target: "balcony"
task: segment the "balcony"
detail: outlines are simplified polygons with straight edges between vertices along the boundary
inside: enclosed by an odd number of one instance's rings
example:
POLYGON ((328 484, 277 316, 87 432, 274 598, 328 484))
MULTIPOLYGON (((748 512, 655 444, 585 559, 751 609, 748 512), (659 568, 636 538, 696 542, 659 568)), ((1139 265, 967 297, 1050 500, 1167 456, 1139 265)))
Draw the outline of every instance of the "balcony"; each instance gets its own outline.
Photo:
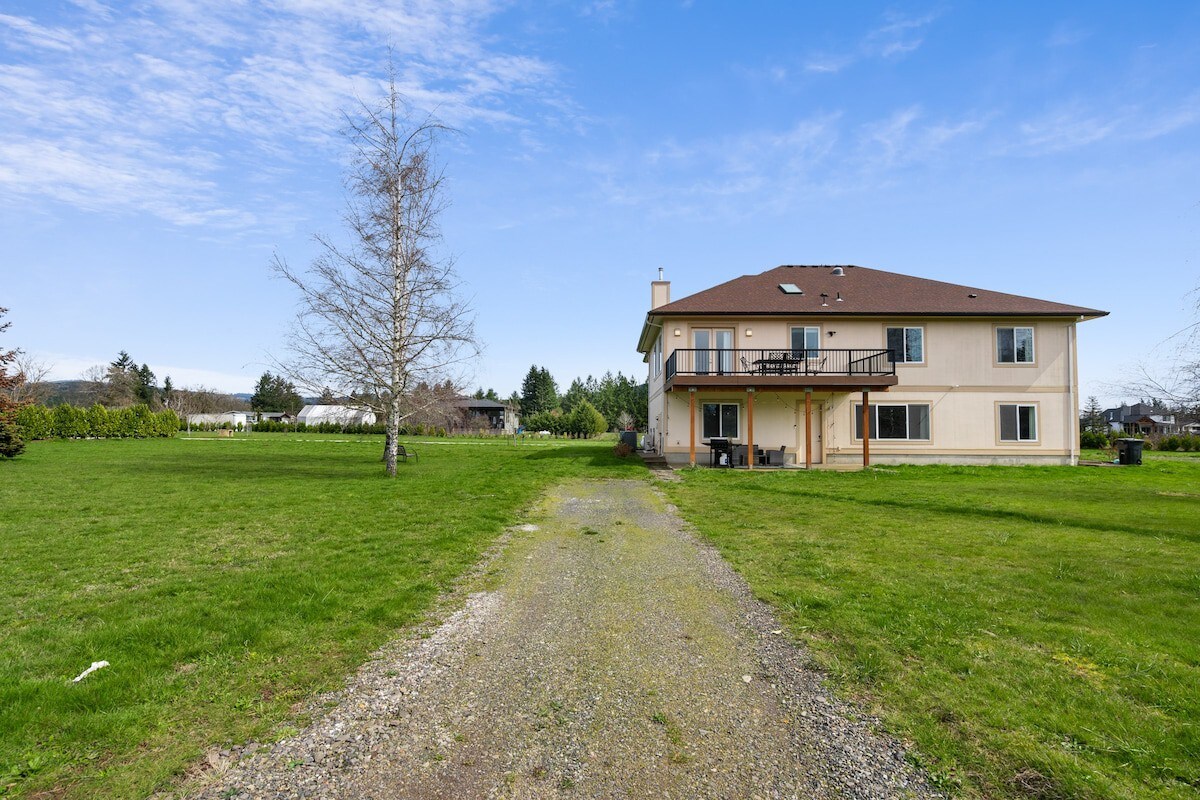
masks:
POLYGON ((765 387, 848 391, 858 387, 883 388, 896 384, 895 366, 890 349, 676 349, 666 360, 665 386, 669 390, 678 387, 765 387))

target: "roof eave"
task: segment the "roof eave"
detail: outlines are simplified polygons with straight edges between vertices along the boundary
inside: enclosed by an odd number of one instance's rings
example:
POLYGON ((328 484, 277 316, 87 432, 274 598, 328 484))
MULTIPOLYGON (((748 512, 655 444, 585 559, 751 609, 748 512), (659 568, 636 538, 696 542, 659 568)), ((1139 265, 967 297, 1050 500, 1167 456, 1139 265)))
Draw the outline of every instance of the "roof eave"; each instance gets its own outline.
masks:
MULTIPOLYGON (((798 311, 716 311, 712 310, 670 311, 655 312, 655 316, 662 317, 791 317, 816 316, 861 317, 1038 317, 1078 319, 1082 321, 1108 316, 1110 312, 1091 309, 1078 309, 1067 311, 977 311, 973 312, 959 311, 855 311, 824 309, 798 311)), ((643 337, 647 328, 643 326, 643 337)))
POLYGON ((657 336, 656 332, 662 328, 662 323, 654 321, 660 316, 657 312, 648 312, 640 334, 637 348, 639 353, 648 355, 652 347, 657 336))

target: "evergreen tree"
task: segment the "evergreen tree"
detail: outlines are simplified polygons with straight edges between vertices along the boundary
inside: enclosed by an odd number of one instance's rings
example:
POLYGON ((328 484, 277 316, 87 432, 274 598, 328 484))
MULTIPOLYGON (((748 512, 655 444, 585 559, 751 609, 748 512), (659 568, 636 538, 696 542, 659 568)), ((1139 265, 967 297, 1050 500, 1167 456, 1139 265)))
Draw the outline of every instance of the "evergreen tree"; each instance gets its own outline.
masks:
POLYGON ((552 377, 547 369, 532 365, 522 385, 520 404, 521 416, 529 416, 550 411, 558 407, 558 400, 557 387, 552 377))
POLYGON ((264 372, 256 384, 255 391, 250 401, 252 410, 261 411, 297 413, 304 404, 293 383, 281 376, 273 375, 269 372, 264 372))
POLYGON ((134 394, 138 400, 148 406, 152 405, 157 401, 159 392, 156 382, 156 377, 146 364, 142 364, 140 368, 132 372, 134 394))
POLYGON ((577 378, 572 383, 562 398, 561 403, 562 410, 566 413, 570 413, 581 403, 589 400, 588 394, 582 381, 577 378))
POLYGON ((118 358, 110 363, 110 368, 123 372, 129 372, 135 369, 135 363, 126 351, 123 350, 118 353, 118 358))
POLYGON ((1106 434, 1109 429, 1109 424, 1104 420, 1103 412, 1095 396, 1089 396, 1087 405, 1081 418, 1081 431, 1086 431, 1098 434, 1106 434))

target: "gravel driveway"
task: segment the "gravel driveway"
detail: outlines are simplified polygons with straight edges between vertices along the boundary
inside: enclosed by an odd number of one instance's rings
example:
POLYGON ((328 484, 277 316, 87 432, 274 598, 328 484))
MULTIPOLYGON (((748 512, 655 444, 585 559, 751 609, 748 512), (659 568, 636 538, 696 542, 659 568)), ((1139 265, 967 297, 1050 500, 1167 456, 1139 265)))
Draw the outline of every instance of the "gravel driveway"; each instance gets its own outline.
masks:
POLYGON ((477 579, 475 590, 440 627, 386 649, 358 672, 345 690, 314 704, 315 721, 308 729, 223 769, 200 795, 204 798, 840 798, 940 797, 905 761, 902 748, 825 691, 804 653, 782 637, 779 624, 712 549, 697 542, 648 481, 588 481, 557 487, 477 579))

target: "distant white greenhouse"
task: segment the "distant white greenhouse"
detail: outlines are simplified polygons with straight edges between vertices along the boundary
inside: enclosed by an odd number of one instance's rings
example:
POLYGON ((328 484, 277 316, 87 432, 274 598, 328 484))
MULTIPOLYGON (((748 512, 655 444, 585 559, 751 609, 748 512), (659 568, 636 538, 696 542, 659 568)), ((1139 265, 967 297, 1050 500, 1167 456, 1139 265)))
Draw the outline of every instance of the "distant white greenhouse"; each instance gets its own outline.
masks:
POLYGON ((373 412, 343 405, 305 405, 298 414, 297 421, 308 426, 328 423, 341 426, 356 425, 371 425, 376 423, 376 416, 373 412))

